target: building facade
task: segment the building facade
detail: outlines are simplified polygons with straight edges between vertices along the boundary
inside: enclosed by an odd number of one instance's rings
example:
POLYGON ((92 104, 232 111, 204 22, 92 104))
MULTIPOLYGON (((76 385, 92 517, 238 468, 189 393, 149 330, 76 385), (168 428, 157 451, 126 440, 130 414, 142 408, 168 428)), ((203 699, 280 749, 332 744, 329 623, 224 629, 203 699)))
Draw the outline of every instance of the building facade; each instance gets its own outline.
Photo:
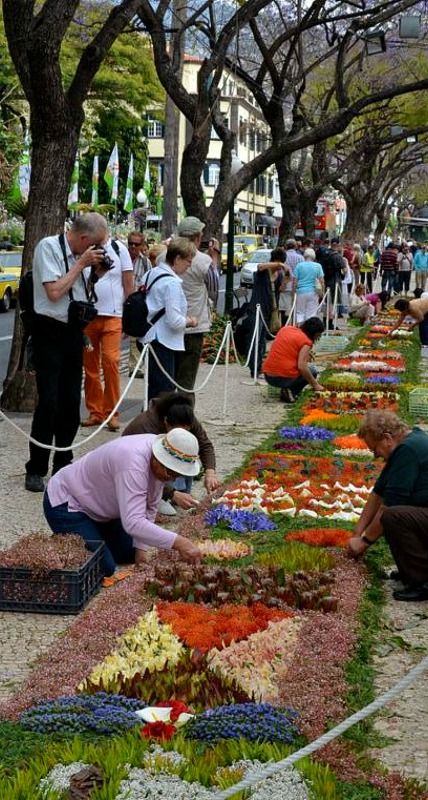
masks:
MULTIPOLYGON (((228 126, 236 133, 236 147, 238 158, 246 164, 270 145, 270 131, 251 93, 235 75, 226 71, 221 90, 220 108, 228 126)), ((235 198, 235 228, 237 233, 254 232, 269 236, 274 235, 277 231, 281 215, 277 177, 274 165, 272 165, 235 198)), ((147 120, 147 136, 151 169, 156 165, 158 190, 163 196, 164 150, 164 124, 153 117, 147 120)), ((221 142, 212 128, 211 140, 203 176, 203 189, 209 206, 219 181, 221 142)), ((183 70, 183 83, 188 93, 197 93, 197 76, 202 60, 196 57, 186 55, 183 70)), ((191 137, 191 125, 180 112, 178 158, 178 172, 179 176, 183 151, 191 137)), ((179 218, 185 214, 180 193, 180 177, 179 177, 177 202, 179 211, 179 218)), ((158 222, 159 218, 155 215, 148 215, 148 223, 158 222)), ((223 230, 227 231, 228 221, 227 215, 223 221, 223 230)))

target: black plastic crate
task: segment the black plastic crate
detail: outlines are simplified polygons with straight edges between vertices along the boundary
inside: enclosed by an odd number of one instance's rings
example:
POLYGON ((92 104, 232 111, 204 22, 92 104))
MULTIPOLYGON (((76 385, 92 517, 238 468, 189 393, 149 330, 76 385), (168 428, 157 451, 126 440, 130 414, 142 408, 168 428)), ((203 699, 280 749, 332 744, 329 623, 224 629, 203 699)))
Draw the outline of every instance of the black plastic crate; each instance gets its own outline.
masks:
POLYGON ((103 575, 101 571, 101 561, 104 545, 102 544, 93 552, 88 552, 88 560, 77 570, 53 570, 47 573, 38 574, 26 568, 12 567, 0 567, 0 610, 7 611, 44 613, 51 614, 76 614, 83 609, 99 588, 103 575))

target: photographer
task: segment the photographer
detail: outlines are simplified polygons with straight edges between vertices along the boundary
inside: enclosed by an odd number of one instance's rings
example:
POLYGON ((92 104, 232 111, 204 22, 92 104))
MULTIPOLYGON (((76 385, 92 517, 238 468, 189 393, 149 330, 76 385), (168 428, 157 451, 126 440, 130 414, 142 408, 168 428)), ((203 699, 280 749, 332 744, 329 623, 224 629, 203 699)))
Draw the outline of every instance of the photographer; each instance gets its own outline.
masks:
MULTIPOLYGON (((72 444, 79 425, 82 369, 83 324, 80 318, 85 311, 92 310, 88 303, 87 287, 81 272, 92 264, 100 275, 100 266, 105 252, 99 248, 107 237, 107 222, 99 213, 91 212, 77 217, 69 231, 63 236, 50 236, 43 239, 36 246, 33 260, 34 318, 32 332, 33 358, 36 375, 38 399, 32 422, 31 436, 39 442, 50 445, 54 442, 59 447, 66 447, 72 444)), ((43 477, 48 473, 50 451, 30 443, 30 458, 26 465, 25 489, 41 493, 44 489, 43 477)), ((73 457, 71 449, 63 452, 55 452, 53 460, 53 473, 70 463, 73 457)))
MULTIPOLYGON (((85 378, 85 402, 90 416, 81 423, 84 427, 98 426, 107 418, 120 398, 120 348, 122 336, 122 316, 123 302, 134 289, 134 277, 132 260, 125 245, 116 240, 108 240, 104 246, 106 257, 104 264, 109 267, 95 284, 97 317, 85 328, 85 335, 89 338, 91 347, 85 348, 83 358, 85 378), (102 383, 101 369, 102 369, 104 386, 102 383)), ((119 430, 119 415, 117 411, 115 415, 110 421, 107 426, 110 431, 115 432, 119 430)))

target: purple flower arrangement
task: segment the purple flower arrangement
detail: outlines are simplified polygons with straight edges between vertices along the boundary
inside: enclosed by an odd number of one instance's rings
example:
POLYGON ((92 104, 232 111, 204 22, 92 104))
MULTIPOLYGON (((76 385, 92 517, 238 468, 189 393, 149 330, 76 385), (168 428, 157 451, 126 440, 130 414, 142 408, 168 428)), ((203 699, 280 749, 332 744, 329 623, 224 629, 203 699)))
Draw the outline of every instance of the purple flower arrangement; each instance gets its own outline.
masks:
POLYGON ((376 375, 365 378, 367 383, 374 383, 395 384, 400 384, 400 377, 395 375, 376 375))
POLYGON ((145 704, 140 701, 113 694, 100 692, 93 695, 84 695, 68 697, 64 697, 32 707, 23 713, 20 718, 20 723, 25 729, 40 733, 60 733, 75 734, 87 732, 109 735, 128 730, 142 723, 136 715, 134 711, 144 708, 145 704))
POLYGON ((305 444, 298 442, 290 442, 278 442, 273 445, 274 450, 285 450, 289 452, 299 452, 305 449, 305 444))
POLYGON ((297 427, 284 427, 279 430, 279 434, 282 438, 289 439, 293 439, 309 441, 328 441, 335 437, 335 432, 320 427, 312 426, 299 426, 297 427))
POLYGON ((205 513, 204 520, 208 525, 215 526, 222 523, 226 523, 227 528, 238 533, 259 532, 277 529, 277 525, 263 512, 254 512, 237 509, 231 509, 223 504, 221 504, 205 513))
POLYGON ((187 739, 198 740, 213 743, 223 739, 229 739, 265 742, 271 743, 278 742, 291 744, 299 733, 295 723, 297 713, 290 709, 278 709, 269 704, 241 703, 243 704, 226 705, 208 710, 196 716, 186 727, 185 735, 187 739))

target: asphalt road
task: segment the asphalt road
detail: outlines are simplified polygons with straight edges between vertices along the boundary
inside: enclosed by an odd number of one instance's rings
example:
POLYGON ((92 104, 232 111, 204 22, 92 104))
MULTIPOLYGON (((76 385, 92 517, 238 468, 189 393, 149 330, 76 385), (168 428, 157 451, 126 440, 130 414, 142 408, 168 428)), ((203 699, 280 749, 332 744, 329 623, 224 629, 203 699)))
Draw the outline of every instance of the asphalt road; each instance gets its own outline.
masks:
MULTIPOLYGON (((14 322, 14 308, 8 312, 0 314, 0 383, 2 384, 6 375, 13 330, 14 322)), ((220 288, 218 306, 218 310, 221 314, 224 310, 225 288, 225 275, 220 276, 220 288)), ((239 287, 239 273, 235 273, 234 278, 234 286, 239 287)))

